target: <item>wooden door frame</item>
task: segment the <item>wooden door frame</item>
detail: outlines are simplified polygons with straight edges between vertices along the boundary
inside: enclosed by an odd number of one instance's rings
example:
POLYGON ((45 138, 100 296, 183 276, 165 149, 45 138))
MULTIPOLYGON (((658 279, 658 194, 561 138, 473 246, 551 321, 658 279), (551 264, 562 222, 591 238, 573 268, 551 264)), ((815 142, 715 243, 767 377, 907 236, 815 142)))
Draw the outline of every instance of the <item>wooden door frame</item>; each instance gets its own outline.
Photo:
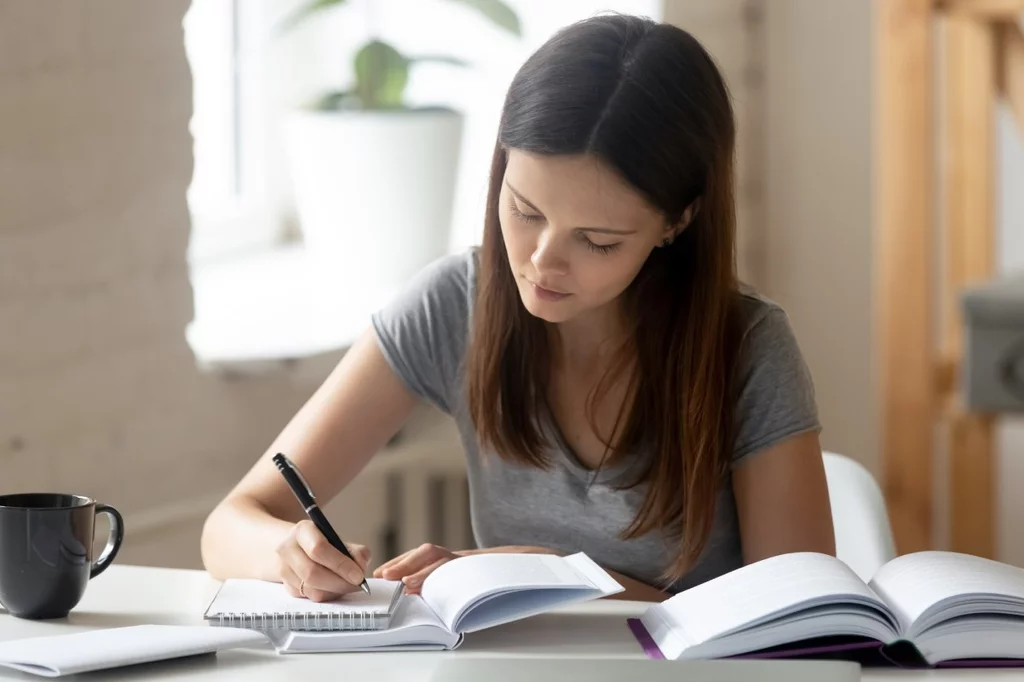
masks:
POLYGON ((949 454, 949 549, 990 557, 996 554, 994 415, 972 413, 963 407, 957 382, 963 349, 959 296, 963 286, 991 278, 994 273, 994 192, 996 167, 993 110, 998 97, 1005 97, 1024 131, 1024 36, 1016 19, 1024 12, 1024 0, 876 0, 876 161, 876 300, 881 398, 883 486, 899 554, 935 547, 934 499, 936 439, 946 440, 949 454), (943 323, 936 339, 937 322, 943 323))

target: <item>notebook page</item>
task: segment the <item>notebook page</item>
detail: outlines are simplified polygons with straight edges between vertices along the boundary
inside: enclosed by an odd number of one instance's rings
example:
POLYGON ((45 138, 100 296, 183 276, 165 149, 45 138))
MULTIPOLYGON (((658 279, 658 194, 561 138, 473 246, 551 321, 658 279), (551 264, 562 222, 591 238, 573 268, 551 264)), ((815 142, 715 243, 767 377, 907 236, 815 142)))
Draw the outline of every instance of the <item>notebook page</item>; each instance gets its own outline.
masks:
POLYGON ((462 557, 444 564, 428 576, 421 590, 422 596, 450 631, 463 609, 485 596, 499 592, 537 588, 577 588, 587 590, 596 590, 595 586, 559 556, 538 554, 481 554, 462 557))
POLYGON ((402 585, 398 582, 378 579, 367 579, 371 595, 358 591, 344 595, 337 600, 326 602, 315 602, 304 598, 292 597, 281 583, 249 579, 228 579, 224 583, 207 609, 206 617, 215 618, 220 615, 273 613, 294 614, 314 613, 363 612, 387 614, 395 592, 402 585))
POLYGON ((235 647, 264 645, 267 640, 262 634, 249 630, 220 628, 203 626, 141 625, 11 640, 0 643, 0 665, 41 676, 52 677, 212 652, 235 647))
POLYGON ((846 564, 829 555, 814 553, 792 553, 772 557, 742 567, 684 591, 652 608, 688 646, 702 644, 765 620, 808 602, 825 603, 837 596, 850 597, 865 603, 878 603, 878 598, 846 564))
POLYGON ((1024 569, 976 556, 944 551, 924 551, 896 557, 878 570, 871 583, 875 591, 889 603, 900 619, 901 627, 909 634, 913 624, 931 607, 942 600, 954 598, 968 598, 972 594, 996 595, 1014 601, 1024 603, 1024 569))

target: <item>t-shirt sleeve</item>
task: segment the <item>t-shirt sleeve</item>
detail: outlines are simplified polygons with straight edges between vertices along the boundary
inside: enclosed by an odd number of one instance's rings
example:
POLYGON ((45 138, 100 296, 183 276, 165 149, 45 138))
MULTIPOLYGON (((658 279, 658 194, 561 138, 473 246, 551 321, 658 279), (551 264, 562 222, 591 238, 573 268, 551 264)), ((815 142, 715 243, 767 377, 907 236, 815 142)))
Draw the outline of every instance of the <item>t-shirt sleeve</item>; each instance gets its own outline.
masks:
POLYGON ((819 419, 811 374, 800 349, 786 314, 781 308, 773 306, 749 329, 740 347, 738 382, 739 393, 735 412, 736 434, 733 456, 734 465, 746 456, 774 445, 797 434, 820 429, 819 419))
POLYGON ((389 304, 373 314, 371 320, 379 346, 387 362, 410 391, 433 404, 446 413, 451 413, 463 353, 466 347, 470 289, 469 284, 472 253, 442 257, 422 269, 389 304))

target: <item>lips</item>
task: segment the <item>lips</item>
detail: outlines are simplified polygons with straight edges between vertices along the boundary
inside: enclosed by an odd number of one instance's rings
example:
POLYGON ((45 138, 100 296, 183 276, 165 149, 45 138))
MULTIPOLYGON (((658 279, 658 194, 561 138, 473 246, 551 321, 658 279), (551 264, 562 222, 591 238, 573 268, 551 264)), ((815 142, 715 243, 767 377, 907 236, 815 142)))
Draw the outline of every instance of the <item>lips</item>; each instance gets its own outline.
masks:
POLYGON ((539 299, 547 301, 556 301, 561 300, 569 296, 570 294, 554 290, 548 289, 537 284, 530 282, 532 288, 534 293, 539 299))

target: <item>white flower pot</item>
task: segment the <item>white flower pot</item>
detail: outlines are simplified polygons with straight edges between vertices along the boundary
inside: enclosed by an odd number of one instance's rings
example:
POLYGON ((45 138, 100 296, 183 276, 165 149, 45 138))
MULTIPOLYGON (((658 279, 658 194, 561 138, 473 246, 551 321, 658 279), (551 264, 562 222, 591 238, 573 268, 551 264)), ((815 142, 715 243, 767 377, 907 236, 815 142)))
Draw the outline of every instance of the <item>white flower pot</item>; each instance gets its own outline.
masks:
POLYGON ((447 253, 463 120, 459 113, 450 111, 355 112, 305 112, 294 112, 285 123, 285 142, 300 228, 308 251, 332 283, 373 298, 391 294, 424 265, 447 253))

